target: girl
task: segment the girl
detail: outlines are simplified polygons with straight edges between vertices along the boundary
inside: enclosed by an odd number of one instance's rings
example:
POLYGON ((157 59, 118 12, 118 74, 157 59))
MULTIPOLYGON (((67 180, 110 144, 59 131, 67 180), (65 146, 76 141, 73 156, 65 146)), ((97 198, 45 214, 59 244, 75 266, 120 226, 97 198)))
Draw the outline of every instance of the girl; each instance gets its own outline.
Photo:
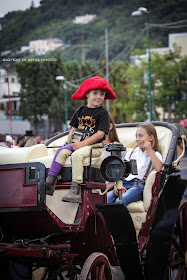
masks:
POLYGON ((122 200, 119 200, 118 195, 117 187, 115 185, 113 190, 108 193, 107 198, 109 203, 116 202, 114 203, 119 203, 123 202, 123 204, 127 206, 129 204, 143 199, 143 193, 144 185, 146 178, 148 174, 153 168, 157 171, 161 170, 163 166, 163 162, 161 152, 159 147, 157 135, 155 127, 150 123, 143 123, 138 125, 136 133, 136 141, 137 145, 132 152, 127 152, 124 159, 127 160, 131 159, 135 159, 137 162, 138 175, 134 175, 130 174, 124 181, 123 184, 124 190, 123 188, 122 200))

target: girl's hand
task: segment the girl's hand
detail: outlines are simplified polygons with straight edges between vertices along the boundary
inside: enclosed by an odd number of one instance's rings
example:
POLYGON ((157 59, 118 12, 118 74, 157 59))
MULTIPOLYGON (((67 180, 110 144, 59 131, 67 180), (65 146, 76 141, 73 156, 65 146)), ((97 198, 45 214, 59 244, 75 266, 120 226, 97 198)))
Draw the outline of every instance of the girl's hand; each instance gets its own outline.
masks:
POLYGON ((143 147, 146 148, 144 149, 148 151, 152 150, 151 142, 147 141, 145 141, 143 147))

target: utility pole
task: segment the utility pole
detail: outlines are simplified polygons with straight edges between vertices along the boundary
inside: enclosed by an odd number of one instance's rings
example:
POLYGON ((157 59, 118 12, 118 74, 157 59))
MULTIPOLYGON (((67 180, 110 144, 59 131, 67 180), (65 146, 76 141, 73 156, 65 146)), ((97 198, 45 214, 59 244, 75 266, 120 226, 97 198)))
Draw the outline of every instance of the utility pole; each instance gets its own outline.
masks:
POLYGON ((148 49, 148 86, 149 108, 149 120, 152 121, 152 95, 151 78, 151 62, 150 45, 150 29, 149 31, 150 17, 148 12, 147 17, 147 21, 146 25, 147 31, 148 49))
POLYGON ((84 36, 84 31, 83 22, 81 25, 81 30, 82 44, 82 64, 86 63, 85 62, 85 51, 84 36))
POLYGON ((148 49, 148 92, 149 110, 149 121, 152 121, 152 94, 151 77, 151 62, 150 45, 150 29, 149 31, 150 25, 150 15, 148 10, 146 9, 148 8, 140 7, 139 9, 131 13, 133 14, 130 15, 135 16, 141 16, 145 14, 147 15, 147 19, 146 26, 147 31, 148 49))
MULTIPOLYGON (((108 57, 108 30, 106 27, 105 32, 105 52, 106 68, 106 79, 109 83, 109 72, 108 57)), ((109 110, 109 101, 107 98, 106 103, 106 108, 108 112, 109 110)))

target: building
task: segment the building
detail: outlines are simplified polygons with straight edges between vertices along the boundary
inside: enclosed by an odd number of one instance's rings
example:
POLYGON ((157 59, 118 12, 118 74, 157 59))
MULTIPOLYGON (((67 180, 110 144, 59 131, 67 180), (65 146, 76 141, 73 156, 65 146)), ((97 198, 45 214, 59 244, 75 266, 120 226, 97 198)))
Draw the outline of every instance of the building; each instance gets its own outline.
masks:
POLYGON ((54 51, 54 50, 63 46, 63 44, 62 40, 55 38, 56 39, 52 39, 34 40, 29 42, 29 47, 30 53, 33 53, 37 55, 43 55, 49 52, 54 51))
POLYGON ((86 24, 92 21, 96 16, 96 14, 85 14, 87 15, 80 16, 76 16, 74 20, 72 21, 76 24, 86 24))
MULTIPOLYGON (((168 47, 162 48, 151 48, 150 51, 152 53, 158 53, 159 55, 163 55, 169 52, 169 51, 173 51, 174 49, 175 44, 181 48, 181 55, 187 55, 187 33, 178 33, 174 34, 169 34, 168 41, 168 47)), ((148 48, 146 51, 146 54, 142 55, 132 56, 131 59, 132 63, 136 64, 137 66, 140 65, 142 60, 148 62, 148 48)))
POLYGON ((181 55, 187 55, 187 33, 176 33, 172 34, 169 34, 169 49, 173 50, 174 49, 174 45, 177 44, 177 46, 181 47, 181 55))
POLYGON ((16 73, 9 73, 9 92, 8 89, 8 84, 7 71, 4 69, 0 69, 0 131, 2 131, 7 134, 11 134, 11 126, 10 121, 12 122, 12 126, 13 134, 14 135, 24 134, 26 130, 30 130, 31 126, 29 122, 27 121, 23 121, 23 117, 18 115, 18 111, 20 103, 20 99, 19 94, 21 87, 21 86, 18 80, 17 75, 16 73), (11 105, 11 112, 9 109, 11 105), (10 95, 9 97, 9 93, 10 91, 10 95))

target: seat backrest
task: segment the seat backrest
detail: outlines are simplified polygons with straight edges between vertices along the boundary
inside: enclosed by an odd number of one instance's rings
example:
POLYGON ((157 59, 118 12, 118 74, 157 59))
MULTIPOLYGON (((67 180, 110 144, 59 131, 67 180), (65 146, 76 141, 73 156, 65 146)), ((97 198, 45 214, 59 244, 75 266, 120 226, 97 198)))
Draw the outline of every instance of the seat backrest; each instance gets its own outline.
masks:
MULTIPOLYGON (((127 207, 131 215, 138 236, 140 228, 141 230, 142 225, 146 220, 146 215, 151 203, 152 197, 152 188, 155 181, 157 171, 153 169, 148 176, 145 185, 143 195, 143 201, 139 201, 131 203, 127 207)), ((171 162, 174 153, 176 148, 177 132, 174 126, 170 124, 158 122, 152 122, 155 126, 161 151, 163 157, 163 161, 171 162)), ((135 136, 138 123, 136 124, 122 124, 117 127, 117 132, 121 143, 125 146, 127 150, 133 150, 136 146, 136 138, 135 136)))
MULTIPOLYGON (((135 148, 136 144, 136 136, 135 138, 136 130, 136 126, 132 127, 127 127, 117 127, 117 131, 120 141, 127 149, 127 150, 135 148)), ((162 126, 155 126, 157 133, 158 138, 163 158, 164 162, 165 161, 168 151, 172 136, 172 132, 169 128, 162 126)))

